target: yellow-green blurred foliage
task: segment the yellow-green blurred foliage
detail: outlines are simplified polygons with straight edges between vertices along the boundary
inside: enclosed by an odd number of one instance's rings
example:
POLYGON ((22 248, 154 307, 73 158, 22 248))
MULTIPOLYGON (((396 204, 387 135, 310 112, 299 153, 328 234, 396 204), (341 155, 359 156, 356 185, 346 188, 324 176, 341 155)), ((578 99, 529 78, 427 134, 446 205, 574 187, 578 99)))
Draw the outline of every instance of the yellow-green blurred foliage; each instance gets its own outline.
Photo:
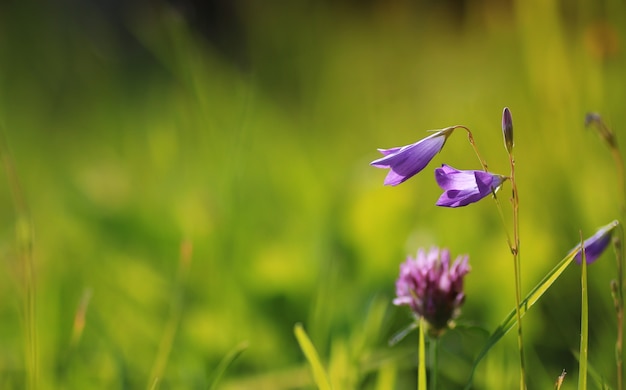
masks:
MULTIPOLYGON (((467 299, 461 320, 492 330, 514 306, 513 264, 495 205, 490 199, 461 209, 435 208, 439 192, 431 169, 444 162, 464 170, 481 168, 464 135, 457 131, 426 171, 396 188, 382 187, 385 172, 367 165, 379 155, 376 149, 412 143, 428 134, 424 131, 462 123, 470 128, 492 172, 510 173, 500 127, 502 108, 508 105, 513 115, 520 200, 522 279, 525 293, 577 243, 580 229, 586 237, 619 215, 619 193, 612 158, 598 136, 583 127, 586 111, 599 111, 626 144, 625 27, 626 6, 620 1, 401 1, 238 1, 225 6, 230 13, 189 18, 186 7, 150 2, 128 3, 112 19, 105 2, 10 2, 0 6, 0 121, 33 224, 36 289, 36 354, 39 388, 148 388, 158 355, 166 358, 161 388, 207 388, 221 359, 244 341, 249 346, 222 377, 222 388, 313 388, 311 376, 292 333, 294 323, 303 322, 338 388, 415 388, 417 337, 413 334, 394 348, 386 340, 410 321, 407 310, 391 306, 399 263, 422 246, 440 245, 471 256, 472 271, 466 279, 467 299), (194 247, 187 277, 178 278, 180 244, 187 241, 194 247), (90 292, 81 338, 73 340, 75 316, 86 290, 90 292), (175 330, 170 353, 159 351, 170 322, 175 330)), ((525 318, 530 388, 548 388, 565 367, 568 373, 563 389, 575 389, 580 307, 579 269, 573 266, 525 318)), ((26 380, 23 278, 15 235, 16 210, 6 174, 0 188, 0 388, 22 388, 26 380)), ((589 267, 590 301, 590 364, 610 382, 614 380, 613 348, 615 323, 608 281, 616 276, 611 254, 589 267)), ((465 385, 471 361, 485 339, 480 332, 459 330, 447 334, 442 342, 442 383, 445 389, 465 385)), ((512 333, 487 357, 476 376, 477 389, 513 388, 518 381, 517 350, 512 333)), ((499 195, 510 227, 509 185, 499 195)))

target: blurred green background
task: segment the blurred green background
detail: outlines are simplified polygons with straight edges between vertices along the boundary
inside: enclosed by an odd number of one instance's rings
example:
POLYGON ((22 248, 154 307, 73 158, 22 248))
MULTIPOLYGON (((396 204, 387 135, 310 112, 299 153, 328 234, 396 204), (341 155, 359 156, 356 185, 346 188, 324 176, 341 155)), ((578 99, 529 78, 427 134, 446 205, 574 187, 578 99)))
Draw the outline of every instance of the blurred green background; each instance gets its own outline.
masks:
MULTIPOLYGON (((222 389, 314 389, 312 376, 292 332, 295 323, 303 323, 338 389, 415 388, 417 335, 413 334, 392 348, 386 341, 410 321, 408 310, 391 306, 399 263, 419 248, 437 245, 470 255, 472 270, 466 280, 467 299, 460 321, 492 330, 514 306, 512 261, 496 208, 489 199, 462 209, 435 208, 439 192, 431 169, 444 162, 461 169, 481 168, 464 135, 456 132, 426 171, 395 189, 381 185, 386 172, 369 166, 379 149, 412 143, 428 134, 424 131, 459 124, 468 125, 492 171, 509 174, 500 125, 502 108, 510 106, 514 121, 518 185, 520 193, 522 277, 525 293, 579 241, 620 215, 620 194, 611 155, 597 135, 583 127, 586 112, 599 111, 621 140, 626 140, 625 33, 626 5, 621 1, 490 0, 300 1, 125 2, 68 0, 60 2, 5 2, 0 7, 0 122, 32 226, 36 316, 29 319, 25 240, 16 224, 23 214, 12 197, 11 170, 5 170, 0 191, 0 388, 24 388, 32 374, 39 388, 153 388, 155 374, 161 389, 206 388, 215 382, 221 360, 234 351, 243 350, 218 383, 222 389), (36 364, 28 362, 29 321, 35 321, 36 364)), ((573 265, 525 319, 530 388, 549 388, 564 368, 568 373, 563 389, 576 389, 580 312, 580 271, 573 265)), ((614 385, 613 344, 616 324, 609 287, 616 265, 609 253, 590 267, 590 363, 599 375, 614 385)), ((461 388, 486 335, 474 330, 456 330, 443 337, 441 354, 442 388, 461 388)), ((512 332, 490 353, 475 376, 477 389, 515 388, 518 378, 516 339, 512 332)), ((507 184, 500 196, 510 226, 507 184)))

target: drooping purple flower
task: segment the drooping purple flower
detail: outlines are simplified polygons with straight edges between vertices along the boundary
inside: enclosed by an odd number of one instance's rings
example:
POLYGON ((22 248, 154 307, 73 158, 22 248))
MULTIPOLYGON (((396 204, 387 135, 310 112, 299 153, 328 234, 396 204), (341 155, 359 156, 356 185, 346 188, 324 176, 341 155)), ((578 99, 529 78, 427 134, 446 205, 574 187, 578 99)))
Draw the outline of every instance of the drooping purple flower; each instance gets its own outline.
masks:
POLYGON ((435 169, 435 177, 438 184, 444 191, 436 203, 436 205, 446 207, 461 207, 478 201, 497 190, 506 179, 504 176, 498 175, 483 171, 469 170, 460 171, 443 163, 442 167, 435 169))
POLYGON ((505 145, 506 149, 509 154, 512 152, 514 144, 513 133, 513 126, 512 117, 509 108, 505 107, 503 111, 502 120, 502 128, 505 145))
POLYGON ((407 180, 424 169, 436 154, 440 152, 444 145, 446 140, 450 136, 456 127, 449 127, 438 131, 427 137, 415 143, 409 145, 387 149, 377 149, 385 156, 369 163, 371 165, 380 168, 388 168, 390 170, 384 181, 384 185, 388 185, 395 186, 407 180))
POLYGON ((449 250, 434 247, 427 253, 421 248, 415 258, 408 256, 406 261, 400 265, 400 275, 396 282, 396 298, 392 301, 396 305, 408 305, 415 315, 424 318, 429 324, 434 334, 438 334, 446 328, 451 320, 455 319, 460 313, 460 308, 464 301, 465 297, 463 290, 463 278, 470 270, 468 255, 458 256, 453 264, 450 264, 451 259, 449 250))
MULTIPOLYGON (((613 222, 600 228, 594 235, 583 242, 583 247, 585 251, 585 255, 586 263, 589 264, 595 262, 608 246, 611 241, 613 230, 620 224, 616 219, 613 222)), ((576 251, 575 260, 578 264, 582 264, 582 252, 579 245, 571 250, 570 253, 576 251)))

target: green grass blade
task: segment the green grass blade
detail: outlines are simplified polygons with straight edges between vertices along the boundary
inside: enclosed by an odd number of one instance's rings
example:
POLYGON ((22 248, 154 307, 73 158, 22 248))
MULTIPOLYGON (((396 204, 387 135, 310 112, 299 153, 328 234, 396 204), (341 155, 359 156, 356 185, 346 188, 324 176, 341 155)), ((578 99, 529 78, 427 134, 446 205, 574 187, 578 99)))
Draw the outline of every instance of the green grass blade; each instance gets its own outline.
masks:
POLYGON ((319 390, 330 390, 331 388, 327 373, 325 371, 320 361, 319 356, 314 346, 308 336, 302 325, 298 323, 294 327, 294 333, 302 351, 310 365, 313 373, 314 380, 316 383, 319 390))
POLYGON ((380 366, 377 376, 376 390, 383 390, 392 389, 396 388, 397 376, 397 367, 395 362, 386 362, 380 366))
MULTIPOLYGON (((523 317, 527 311, 531 308, 552 285, 561 275, 573 260, 577 251, 572 251, 563 259, 537 284, 520 304, 520 316, 523 317)), ((498 341, 516 325, 516 310, 513 309, 491 335, 485 345, 476 358, 467 384, 465 389, 471 389, 473 377, 478 365, 492 347, 496 345, 498 341)))
MULTIPOLYGON (((604 390, 613 390, 613 388, 599 372, 595 368, 595 367, 587 361, 587 372, 595 387, 596 388, 604 390)), ((578 350, 571 350, 572 353, 576 360, 580 362, 580 355, 578 350)))
POLYGON ((587 279, 587 268, 585 250, 582 250, 581 275, 581 330, 580 349, 579 372, 578 390, 587 390, 587 371, 588 349, 588 302, 587 279))
POLYGON ((396 333, 389 339, 388 344, 390 347, 395 345, 407 336, 407 335, 418 327, 418 323, 417 321, 413 321, 408 325, 407 326, 396 333))
POLYGON ((424 317, 420 317, 419 324, 419 339, 418 362, 418 390, 427 390, 426 364, 425 342, 424 331, 424 326, 425 322, 423 318, 424 317))
POLYGON ((208 389, 212 390, 217 389, 217 386, 226 371, 232 364, 248 347, 248 342, 242 342, 234 348, 221 360, 214 373, 213 372, 213 377, 209 386, 208 389))

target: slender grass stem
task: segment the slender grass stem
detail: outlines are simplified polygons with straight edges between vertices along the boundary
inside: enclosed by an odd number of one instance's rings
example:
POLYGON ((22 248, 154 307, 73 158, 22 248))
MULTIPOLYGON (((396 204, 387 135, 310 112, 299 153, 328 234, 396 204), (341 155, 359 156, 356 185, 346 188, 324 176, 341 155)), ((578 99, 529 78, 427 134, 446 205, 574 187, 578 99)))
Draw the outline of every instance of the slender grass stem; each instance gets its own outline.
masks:
POLYGON ((581 275, 581 332, 580 345, 579 368, 578 390, 587 390, 587 372, 588 350, 588 303, 587 270, 587 263, 585 254, 585 250, 583 246, 583 238, 581 232, 581 251, 582 255, 581 268, 582 268, 581 275))
MULTIPOLYGON (((618 245, 615 245, 616 249, 617 275, 617 285, 615 297, 616 302, 617 330, 615 353, 616 358, 617 386, 617 390, 623 390, 623 340, 624 318, 624 269, 623 264, 624 260, 623 255, 623 243, 624 235, 623 228, 620 224, 619 230, 618 245)), ((622 221, 626 216, 626 181, 624 163, 622 156, 615 142, 611 147, 611 152, 615 162, 621 195, 621 206, 620 208, 622 221)))
MULTIPOLYGON (((515 176, 515 160, 512 151, 509 151, 509 158, 511 174, 509 178, 511 182, 512 192, 511 200, 513 212, 513 240, 510 236, 505 221, 501 206, 494 189, 493 193, 493 197, 496 203, 505 232, 508 245, 513 256, 514 267, 515 287, 516 313, 518 328, 518 344, 520 359, 520 390, 526 389, 525 357, 524 356, 523 337, 521 315, 521 277, 520 254, 519 221, 519 198, 515 176)), ((455 128, 463 128, 468 134, 468 139, 472 147, 484 170, 488 172, 488 165, 479 152, 473 136, 471 132, 466 126, 455 126, 455 128)))
POLYGON ((616 166, 617 172, 617 177, 619 185, 621 197, 622 204, 621 205, 621 212, 623 217, 626 213, 626 180, 625 176, 624 162, 621 154, 617 146, 611 148, 611 152, 616 166))
POLYGON ((165 327, 151 372, 147 386, 148 389, 157 389, 164 373, 178 327, 182 313, 182 292, 185 280, 186 280, 191 260, 192 250, 191 242, 183 241, 181 247, 179 264, 174 293, 172 300, 169 317, 165 327))
POLYGON ((510 176, 512 192, 511 200, 513 212, 513 246, 510 247, 514 263, 515 285, 516 312, 518 327, 518 343, 520 359, 520 389, 526 389, 526 380, 524 351, 522 325, 520 309, 521 295, 521 277, 520 254, 519 218, 519 198, 515 174, 515 160, 512 151, 509 155, 510 166, 511 172, 510 176))
POLYGON ((16 237, 18 249, 18 260, 23 292, 23 319, 25 327, 24 343, 26 374, 26 389, 38 389, 38 349, 36 297, 36 283, 35 268, 33 256, 33 228, 27 203, 23 194, 16 170, 3 132, 0 132, 0 153, 7 176, 8 183, 12 196, 16 213, 16 237))
MULTIPOLYGON (((620 225, 619 236, 615 237, 614 242, 616 251, 617 273, 617 280, 613 282, 612 290, 617 320, 616 340, 615 351, 617 378, 617 390, 623 390, 624 386, 623 381, 623 341, 624 319, 624 265, 623 249, 624 231, 620 225)), ((586 125, 595 124, 599 134, 607 144, 611 152, 616 167, 617 179, 619 186, 621 203, 620 208, 620 213, 622 221, 626 218, 626 172, 623 158, 620 152, 615 134, 604 122, 598 114, 591 113, 586 116, 586 125)))
POLYGON ((430 340, 429 350, 431 365, 431 383, 430 390, 436 390, 438 387, 438 377, 439 345, 439 337, 431 337, 430 340))
POLYGON ((615 250, 618 276, 612 287, 612 290, 617 320, 617 331, 615 349, 617 390, 623 390, 623 339, 624 317, 623 273, 623 264, 624 258, 623 247, 624 233, 623 228, 620 223, 618 232, 616 236, 614 236, 614 246, 615 250))
POLYGON ((503 225, 506 237, 507 243, 509 247, 509 248, 513 248, 513 243, 508 229, 507 228, 505 219, 501 204, 499 200, 496 195, 495 191, 491 191, 493 192, 493 198, 496 204, 502 225, 503 225))
MULTIPOLYGON (((479 152, 475 141, 473 135, 469 129, 464 126, 458 125, 454 127, 463 129, 467 132, 468 136, 468 140, 478 159, 484 171, 488 173, 488 166, 485 159, 483 159, 479 152)), ((495 190, 492 191, 493 198, 496 204, 501 221, 506 235, 507 243, 510 248, 513 246, 509 232, 506 226, 506 222, 504 216, 501 205, 497 196, 495 190)))
MULTIPOLYGON (((327 372, 321 362, 317 351, 310 339, 302 324, 298 323, 294 326, 294 333, 299 345, 307 360, 310 366, 316 386, 320 390, 331 390, 332 388, 327 372)), ((418 390, 426 390, 425 386, 423 389, 418 388, 418 390)))
POLYGON ((474 151, 484 171, 487 172, 488 170, 488 166, 486 162, 482 157, 479 152, 472 133, 469 128, 466 127, 461 125, 457 125, 453 127, 463 129, 467 132, 468 136, 468 140, 474 151))

